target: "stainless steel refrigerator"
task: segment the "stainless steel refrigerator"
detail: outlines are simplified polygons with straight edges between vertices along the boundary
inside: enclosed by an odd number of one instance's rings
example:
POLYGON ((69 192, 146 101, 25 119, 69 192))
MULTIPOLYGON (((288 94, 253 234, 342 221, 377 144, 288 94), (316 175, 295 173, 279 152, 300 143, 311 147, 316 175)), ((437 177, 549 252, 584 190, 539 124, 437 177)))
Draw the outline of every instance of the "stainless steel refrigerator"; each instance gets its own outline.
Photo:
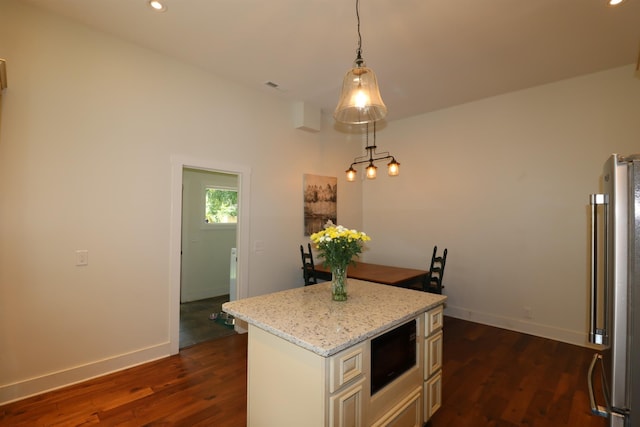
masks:
POLYGON ((591 312, 589 341, 602 347, 594 356, 587 375, 591 408, 594 414, 608 418, 608 425, 618 427, 640 427, 640 154, 622 156, 614 154, 605 162, 602 177, 602 193, 590 195, 591 215, 591 312))

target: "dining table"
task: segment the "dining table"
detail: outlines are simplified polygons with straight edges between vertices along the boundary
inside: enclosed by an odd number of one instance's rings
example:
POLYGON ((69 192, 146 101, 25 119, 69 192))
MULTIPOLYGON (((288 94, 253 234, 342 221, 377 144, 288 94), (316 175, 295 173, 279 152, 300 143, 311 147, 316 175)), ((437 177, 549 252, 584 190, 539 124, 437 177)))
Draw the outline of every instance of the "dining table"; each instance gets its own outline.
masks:
MULTIPOLYGON (((367 281, 406 288, 421 289, 423 281, 427 278, 429 271, 425 270, 385 265, 361 262, 355 262, 355 264, 349 264, 347 271, 347 277, 367 281)), ((331 280, 331 272, 329 268, 321 264, 315 265, 316 277, 322 280, 331 280)))

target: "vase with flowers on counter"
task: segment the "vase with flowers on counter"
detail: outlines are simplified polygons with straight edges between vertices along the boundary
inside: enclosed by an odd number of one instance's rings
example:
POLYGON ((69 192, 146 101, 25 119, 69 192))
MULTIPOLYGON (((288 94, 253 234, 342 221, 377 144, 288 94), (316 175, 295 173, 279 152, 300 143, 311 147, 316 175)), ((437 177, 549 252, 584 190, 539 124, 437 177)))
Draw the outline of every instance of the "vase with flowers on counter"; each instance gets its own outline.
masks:
POLYGON ((332 276, 331 291, 332 289, 332 299, 336 301, 347 301, 347 271, 349 264, 354 263, 353 258, 362 252, 363 243, 371 239, 366 233, 358 231, 354 229, 349 229, 341 225, 335 225, 329 220, 322 230, 311 235, 310 238, 315 245, 319 252, 319 256, 323 259, 324 266, 330 269, 332 276))

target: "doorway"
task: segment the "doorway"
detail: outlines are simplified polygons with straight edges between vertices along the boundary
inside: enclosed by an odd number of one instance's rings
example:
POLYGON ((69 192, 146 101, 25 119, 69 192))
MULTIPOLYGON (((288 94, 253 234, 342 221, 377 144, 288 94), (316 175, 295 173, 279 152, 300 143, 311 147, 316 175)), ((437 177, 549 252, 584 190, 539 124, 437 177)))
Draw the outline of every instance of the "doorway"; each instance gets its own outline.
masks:
MULTIPOLYGON (((246 285, 248 277, 248 261, 246 256, 249 246, 248 227, 249 223, 250 177, 250 168, 240 165, 232 165, 204 159, 193 159, 174 157, 172 161, 171 232, 171 246, 170 269, 171 281, 169 326, 171 355, 178 353, 180 348, 180 315, 181 303, 183 299, 198 299, 198 295, 205 296, 202 289, 194 288, 185 293, 182 288, 183 264, 183 247, 185 240, 192 237, 193 227, 189 230, 185 230, 183 224, 183 190, 186 184, 193 185, 187 182, 185 171, 193 171, 200 175, 213 177, 217 175, 234 178, 237 182, 238 200, 237 224, 235 228, 236 233, 235 240, 237 257, 235 289, 228 289, 232 299, 248 297, 246 285)), ((208 310, 207 319, 216 310, 215 305, 208 310)), ((200 223, 195 229, 202 227, 205 232, 207 226, 200 223)), ((204 301, 204 304, 215 304, 216 300, 204 301)), ((229 264, 231 254, 226 254, 225 259, 229 264)), ((229 277, 225 277, 225 286, 229 286, 229 277)), ((202 209, 204 213, 204 204, 202 209)))
POLYGON ((179 345, 180 349, 202 342, 234 334, 233 319, 227 319, 221 315, 221 307, 223 303, 235 298, 235 286, 238 213, 238 175, 216 171, 184 168, 183 173, 181 264, 180 326, 179 345))

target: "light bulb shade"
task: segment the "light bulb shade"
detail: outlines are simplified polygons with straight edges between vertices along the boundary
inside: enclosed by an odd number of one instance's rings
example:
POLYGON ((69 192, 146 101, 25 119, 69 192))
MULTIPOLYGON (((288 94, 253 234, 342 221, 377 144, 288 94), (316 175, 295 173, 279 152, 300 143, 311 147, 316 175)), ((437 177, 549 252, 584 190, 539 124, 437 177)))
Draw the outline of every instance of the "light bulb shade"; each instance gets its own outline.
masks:
POLYGON ((337 106, 334 113, 334 117, 337 121, 350 124, 360 124, 374 122, 383 119, 387 113, 387 109, 382 100, 375 74, 371 69, 363 66, 356 66, 347 72, 344 78, 342 92, 337 106))
POLYGON ((356 175, 356 171, 353 167, 353 164, 349 169, 345 171, 347 175, 347 181, 351 182, 355 181, 356 175))
POLYGON ((388 168, 388 175, 391 176, 398 176, 399 174, 399 169, 400 163, 398 163, 393 157, 392 160, 387 164, 388 168))
POLYGON ((366 169, 366 177, 369 179, 375 179, 377 175, 377 168, 373 163, 369 163, 369 164, 366 169))

